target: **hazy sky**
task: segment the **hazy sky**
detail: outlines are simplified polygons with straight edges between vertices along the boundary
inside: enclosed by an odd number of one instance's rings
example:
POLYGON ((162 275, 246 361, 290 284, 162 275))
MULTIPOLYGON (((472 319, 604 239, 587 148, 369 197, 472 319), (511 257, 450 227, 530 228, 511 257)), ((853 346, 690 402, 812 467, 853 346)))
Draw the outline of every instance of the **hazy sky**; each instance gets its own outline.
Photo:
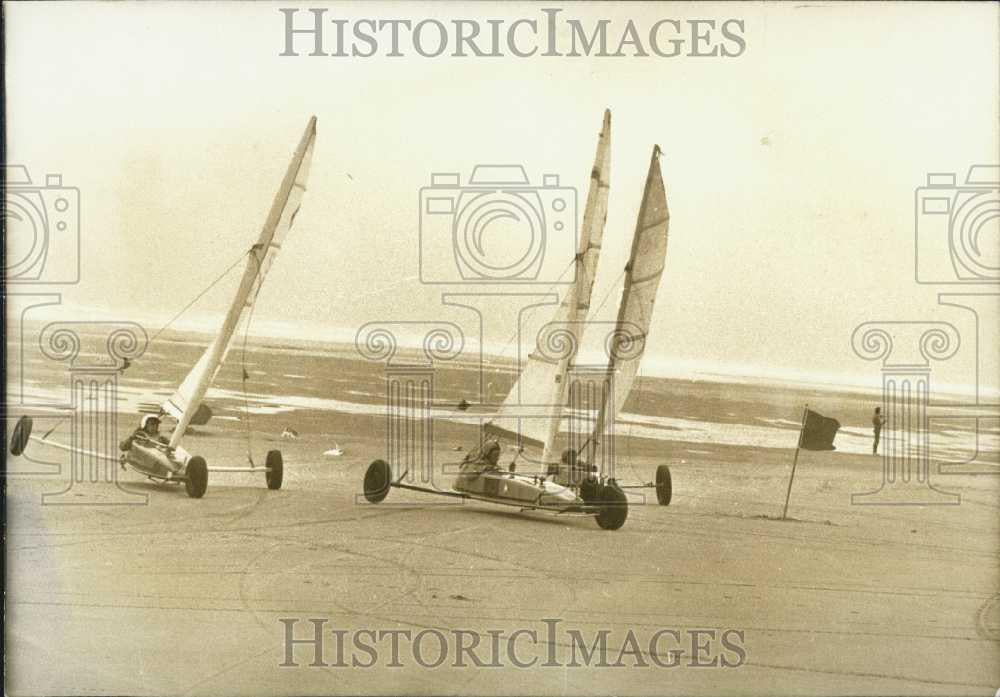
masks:
MULTIPOLYGON (((441 291, 473 291, 419 283, 419 194, 434 172, 459 172, 464 184, 476 163, 522 163, 534 185, 550 172, 579 191, 581 213, 603 109, 613 110, 610 208, 593 304, 609 297, 596 319, 613 319, 651 146, 659 143, 671 215, 668 260, 648 349, 656 360, 784 371, 879 375, 850 351, 851 331, 865 320, 946 319, 973 336, 963 313, 936 305, 939 288, 914 283, 914 192, 930 172, 956 172, 961 182, 970 164, 998 162, 998 8, 997 4, 693 5, 340 4, 329 7, 328 19, 542 19, 541 7, 556 7, 589 25, 605 17, 615 38, 629 19, 644 28, 661 19, 742 19, 746 50, 739 57, 308 57, 282 57, 284 20, 276 4, 51 4, 6 4, 8 161, 26 165, 37 182, 53 171, 81 193, 82 281, 61 289, 65 306, 98 308, 155 323, 180 308, 253 242, 308 116, 318 116, 318 138, 304 206, 261 295, 254 321, 320 336, 344 336, 369 320, 446 318, 466 325, 469 315, 441 307, 441 291)), ((494 300, 486 319, 488 342, 504 345, 516 303, 494 300)), ((222 311, 236 275, 195 308, 202 314, 222 311)), ((961 382, 971 364, 968 355, 956 357, 950 381, 961 382)), ((510 244, 488 237, 496 253, 508 255, 519 237, 514 229, 510 244)), ((426 253, 449 254, 449 240, 439 236, 426 253)))

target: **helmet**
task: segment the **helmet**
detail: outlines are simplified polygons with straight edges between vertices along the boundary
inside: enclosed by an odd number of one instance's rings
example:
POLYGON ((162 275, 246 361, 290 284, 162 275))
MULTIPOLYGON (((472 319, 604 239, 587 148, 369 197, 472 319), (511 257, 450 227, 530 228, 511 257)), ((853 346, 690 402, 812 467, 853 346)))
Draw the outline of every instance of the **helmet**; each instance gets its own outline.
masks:
POLYGON ((158 416, 153 414, 146 414, 141 420, 140 424, 140 428, 145 429, 149 423, 156 423, 156 425, 160 425, 160 420, 158 416))

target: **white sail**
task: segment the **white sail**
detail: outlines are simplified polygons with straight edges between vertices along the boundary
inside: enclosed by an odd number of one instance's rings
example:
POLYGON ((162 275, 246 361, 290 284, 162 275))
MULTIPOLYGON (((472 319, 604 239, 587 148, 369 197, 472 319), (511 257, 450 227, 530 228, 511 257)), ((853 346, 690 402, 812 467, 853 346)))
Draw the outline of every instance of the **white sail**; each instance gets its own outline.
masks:
POLYGON ((497 415, 486 427, 487 432, 497 435, 519 436, 522 443, 543 448, 542 462, 549 462, 566 399, 566 372, 577 354, 589 309, 592 290, 602 242, 608 207, 610 164, 610 111, 606 110, 596 150, 575 263, 575 279, 567 290, 553 318, 539 333, 535 349, 529 356, 517 382, 502 404, 497 415))
POLYGON ((172 396, 161 405, 162 410, 178 419, 178 423, 171 436, 170 445, 176 447, 200 407, 206 393, 224 361, 235 332, 246 312, 253 304, 263 281, 298 213, 306 186, 316 133, 316 116, 309 121, 278 191, 257 242, 248 251, 247 264, 236 294, 217 336, 172 396))
POLYGON ((624 286, 615 328, 607 340, 609 358, 608 371, 613 377, 613 390, 599 412, 590 446, 595 447, 602 434, 613 427, 614 417, 621 412, 637 375, 649 332, 655 300, 665 265, 669 223, 669 213, 659 161, 661 152, 658 146, 654 146, 639 212, 629 261, 626 266, 624 286))

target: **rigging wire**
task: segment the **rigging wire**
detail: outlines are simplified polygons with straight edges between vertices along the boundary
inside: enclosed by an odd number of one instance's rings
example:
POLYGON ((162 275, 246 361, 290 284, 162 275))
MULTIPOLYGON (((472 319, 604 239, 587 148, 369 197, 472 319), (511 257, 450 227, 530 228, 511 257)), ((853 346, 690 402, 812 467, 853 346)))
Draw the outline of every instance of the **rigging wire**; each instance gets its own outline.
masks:
POLYGON ((397 288, 411 281, 420 279, 419 275, 411 275, 402 278, 397 281, 386 286, 359 294, 354 292, 343 292, 336 295, 330 296, 329 302, 332 303, 348 300, 355 302, 361 299, 384 294, 389 291, 397 288))
POLYGON ((246 355, 249 332, 258 296, 263 286, 261 277, 263 260, 256 253, 260 248, 261 244, 253 244, 247 253, 257 264, 257 275, 255 279, 257 286, 254 292, 253 298, 250 302, 250 307, 244 327, 244 334, 241 355, 242 387, 244 406, 244 417, 247 446, 247 458, 251 467, 255 467, 252 455, 252 436, 247 388, 247 381, 249 377, 246 367, 246 355))
POLYGON ((159 329, 149 341, 149 344, 153 342, 190 308, 196 303, 235 268, 242 260, 247 253, 245 252, 240 255, 233 263, 205 288, 200 292, 165 324, 159 329))
POLYGON ((601 302, 593 312, 595 316, 604 306, 614 290, 618 289, 619 283, 623 278, 626 272, 623 270, 607 290, 601 302))
MULTIPOLYGON (((238 266, 245 256, 250 256, 257 264, 257 276, 261 273, 263 260, 255 253, 260 249, 260 244, 254 244, 248 250, 244 252, 208 285, 201 291, 154 334, 150 340, 151 344, 169 328, 185 313, 238 266)), ((252 436, 250 428, 249 403, 246 383, 249 377, 246 367, 246 354, 249 331, 257 298, 259 294, 263 284, 258 282, 245 324, 241 358, 242 380, 242 388, 246 429, 247 449, 247 456, 251 466, 255 466, 252 457, 252 436)))
MULTIPOLYGON (((574 256, 556 279, 548 287, 543 294, 551 292, 555 286, 561 282, 569 269, 575 265, 577 260, 574 256)), ((518 336, 520 327, 517 327, 512 334, 503 348, 497 355, 498 359, 504 357, 511 345, 518 336)), ((529 319, 541 305, 535 305, 530 308, 522 315, 525 319, 529 319)))

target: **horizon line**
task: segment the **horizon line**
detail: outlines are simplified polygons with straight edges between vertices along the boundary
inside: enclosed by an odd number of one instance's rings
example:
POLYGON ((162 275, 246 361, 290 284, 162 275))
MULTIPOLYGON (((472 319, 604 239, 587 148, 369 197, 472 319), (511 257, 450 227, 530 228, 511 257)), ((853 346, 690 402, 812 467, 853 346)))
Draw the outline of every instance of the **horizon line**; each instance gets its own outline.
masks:
MULTIPOLYGON (((851 389, 869 393, 882 391, 881 383, 855 373, 832 373, 808 372, 795 368, 777 368, 733 362, 702 361, 659 354, 651 351, 646 354, 645 370, 641 369, 639 376, 697 381, 701 380, 719 382, 723 379, 753 381, 761 383, 851 389)), ((256 319, 248 334, 250 340, 278 339, 330 346, 355 348, 358 330, 341 327, 325 327, 318 334, 308 321, 256 319)), ((167 332, 202 334, 209 337, 214 336, 221 314, 203 313, 168 327, 161 327, 149 335, 160 338, 167 332)), ((30 322, 59 321, 52 315, 57 311, 64 313, 84 313, 95 317, 94 321, 121 321, 119 313, 104 308, 88 306, 51 305, 41 307, 37 315, 51 315, 45 318, 31 318, 30 322)), ((935 392, 945 396, 979 396, 1000 397, 1000 388, 991 385, 977 388, 976 384, 937 382, 935 392)), ((482 344, 482 357, 517 365, 516 357, 505 355, 505 351, 516 344, 510 342, 500 349, 500 342, 487 341, 482 344)), ((422 341, 413 337, 399 336, 397 346, 408 351, 422 349, 422 341)), ((144 319, 151 325, 166 324, 155 315, 149 315, 144 319)), ((472 340, 472 347, 479 347, 478 340, 472 340)), ((130 321, 143 325, 143 320, 131 319, 130 321)))

